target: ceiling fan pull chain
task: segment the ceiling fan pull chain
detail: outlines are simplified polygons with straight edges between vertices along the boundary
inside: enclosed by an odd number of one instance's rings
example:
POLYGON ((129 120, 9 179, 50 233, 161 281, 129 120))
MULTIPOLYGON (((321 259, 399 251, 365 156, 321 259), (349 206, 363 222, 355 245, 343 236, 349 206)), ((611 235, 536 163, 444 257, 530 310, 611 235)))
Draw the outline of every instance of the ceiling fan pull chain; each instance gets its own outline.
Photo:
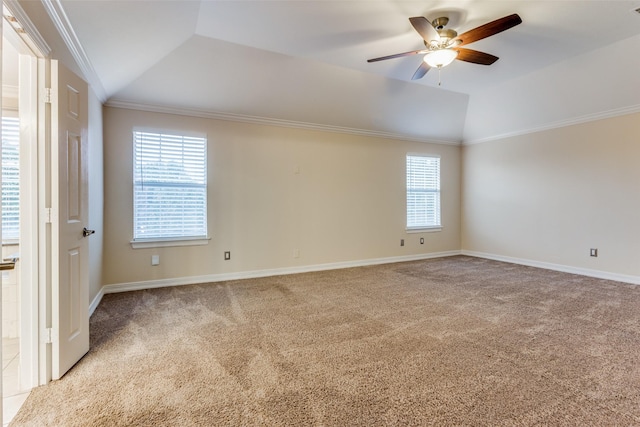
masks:
POLYGON ((442 66, 438 66, 438 86, 441 86, 441 72, 442 66))

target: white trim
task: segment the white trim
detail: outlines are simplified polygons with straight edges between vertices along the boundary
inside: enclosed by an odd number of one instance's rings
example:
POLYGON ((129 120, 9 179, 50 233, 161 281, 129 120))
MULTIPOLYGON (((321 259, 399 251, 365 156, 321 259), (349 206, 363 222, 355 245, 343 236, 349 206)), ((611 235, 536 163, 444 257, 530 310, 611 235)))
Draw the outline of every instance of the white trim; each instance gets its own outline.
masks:
POLYGON ((473 145, 518 136, 534 133, 586 123, 604 119, 633 114, 640 112, 640 104, 619 108, 596 113, 588 114, 570 119, 562 120, 530 128, 496 135, 467 141, 463 140, 462 145, 473 145))
POLYGON ((38 130, 37 134, 38 170, 37 182, 38 192, 38 258, 37 262, 38 276, 38 298, 36 298, 38 306, 38 338, 39 342, 38 349, 38 385, 46 385, 50 380, 50 346, 40 341, 40 332, 51 326, 48 320, 50 316, 49 304, 50 298, 51 267, 49 254, 51 231, 49 224, 51 210, 48 201, 48 195, 50 175, 48 171, 51 154, 48 149, 50 145, 51 125, 47 112, 50 106, 43 102, 42 96, 47 83, 49 59, 37 58, 37 88, 39 93, 37 106, 38 112, 37 116, 38 130))
POLYGON ((39 264, 39 225, 38 208, 40 188, 38 178, 41 173, 39 168, 38 89, 38 60, 34 53, 28 55, 19 55, 19 84, 17 96, 19 101, 20 140, 20 240, 23 244, 20 248, 20 321, 21 325, 20 354, 20 389, 30 389, 39 385, 39 316, 38 289, 40 277, 39 264))
POLYGON ((106 92, 85 51, 72 26, 60 1, 61 0, 41 0, 44 7, 54 24, 59 33, 83 74, 84 78, 88 80, 95 94, 103 104, 107 98, 106 92))
POLYGON ((130 244, 133 249, 167 247, 194 246, 198 246, 207 245, 212 238, 195 238, 191 239, 187 238, 167 239, 131 240, 130 244))
POLYGON ((431 154, 424 152, 407 152, 406 155, 407 156, 421 157, 436 158, 441 159, 441 155, 439 154, 431 154))
POLYGON ((405 228, 406 233, 408 234, 425 233, 438 232, 442 231, 443 227, 441 225, 439 226, 421 227, 417 227, 405 228))
POLYGON ((124 283, 107 285, 103 286, 90 304, 89 313, 92 315, 104 296, 106 294, 167 287, 256 278, 312 272, 402 262, 413 261, 462 255, 488 259, 586 276, 634 284, 640 284, 640 277, 619 274, 567 266, 543 262, 472 251, 463 250, 461 251, 450 251, 425 254, 342 262, 293 267, 207 275, 124 283))
POLYGON ((28 16, 20 4, 18 0, 4 0, 3 3, 17 20, 22 28, 28 36, 30 40, 39 51, 33 54, 39 54, 46 58, 51 54, 51 49, 28 16))
POLYGON ((516 258, 500 255, 466 250, 462 250, 461 253, 463 255, 494 260, 533 267, 592 277, 602 279, 640 285, 640 276, 627 275, 597 270, 583 268, 551 263, 540 261, 516 258))
POLYGON ((331 263, 302 266, 249 271, 185 277, 155 280, 115 284, 105 285, 101 290, 102 294, 114 293, 157 288, 195 284, 199 284, 215 282, 256 278, 312 272, 384 264, 437 258, 460 255, 462 253, 458 250, 442 252, 362 260, 331 263))
POLYGON ((183 137, 198 138, 207 139, 208 137, 207 133, 203 132, 194 131, 188 130, 184 130, 173 128, 152 127, 144 126, 136 126, 132 128, 132 133, 147 133, 169 135, 175 137, 183 137))
POLYGON ((429 143, 443 145, 453 145, 457 146, 461 145, 461 141, 457 140, 439 140, 394 133, 336 126, 279 119, 264 117, 218 112, 195 109, 143 104, 123 100, 113 99, 109 99, 104 106, 141 111, 161 113, 228 121, 267 125, 291 128, 303 129, 355 135, 376 137, 408 141, 429 143))
POLYGON ((89 306, 89 314, 90 318, 91 316, 94 312, 100 303, 105 293, 104 291, 104 287, 102 287, 94 298, 91 302, 89 306))

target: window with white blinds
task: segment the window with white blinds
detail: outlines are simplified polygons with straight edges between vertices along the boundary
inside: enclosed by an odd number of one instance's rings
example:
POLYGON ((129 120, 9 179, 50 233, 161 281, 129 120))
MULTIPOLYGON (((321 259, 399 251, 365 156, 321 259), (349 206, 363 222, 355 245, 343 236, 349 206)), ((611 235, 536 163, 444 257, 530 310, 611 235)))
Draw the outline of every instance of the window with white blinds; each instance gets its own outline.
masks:
POLYGON ((417 229, 440 228, 441 224, 440 193, 440 158, 435 156, 415 155, 407 155, 406 162, 407 198, 407 229, 417 229))
POLYGON ((19 121, 18 117, 2 117, 2 224, 2 238, 5 242, 19 239, 20 216, 19 159, 20 132, 19 121))
POLYGON ((207 142, 206 137, 200 137, 140 131, 134 131, 134 240, 195 239, 207 237, 207 169, 206 154, 207 142))

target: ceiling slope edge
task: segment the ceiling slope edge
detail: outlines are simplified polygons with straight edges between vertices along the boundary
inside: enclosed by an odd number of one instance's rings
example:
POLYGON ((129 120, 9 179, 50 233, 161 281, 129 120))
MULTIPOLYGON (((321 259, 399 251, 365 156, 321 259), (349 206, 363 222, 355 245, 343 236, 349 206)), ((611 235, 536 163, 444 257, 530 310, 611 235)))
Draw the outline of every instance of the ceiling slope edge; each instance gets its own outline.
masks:
POLYGON ((57 30, 88 82, 91 86, 99 100, 103 103, 107 100, 106 92, 85 51, 72 26, 62 5, 59 0, 41 0, 44 7, 55 26, 57 30))
POLYGON ((459 146, 462 142, 459 140, 447 140, 418 137, 410 135, 387 132, 328 125, 271 118, 210 111, 194 109, 172 107, 137 103, 124 100, 110 99, 103 105, 111 107, 150 112, 170 114, 210 119, 283 127, 364 136, 375 137, 399 140, 444 145, 452 145, 459 146))
POLYGON ((556 129, 594 121, 632 114, 640 113, 640 104, 634 105, 596 113, 588 114, 569 119, 554 122, 526 129, 519 130, 477 139, 463 140, 460 145, 473 145, 518 136, 556 129))

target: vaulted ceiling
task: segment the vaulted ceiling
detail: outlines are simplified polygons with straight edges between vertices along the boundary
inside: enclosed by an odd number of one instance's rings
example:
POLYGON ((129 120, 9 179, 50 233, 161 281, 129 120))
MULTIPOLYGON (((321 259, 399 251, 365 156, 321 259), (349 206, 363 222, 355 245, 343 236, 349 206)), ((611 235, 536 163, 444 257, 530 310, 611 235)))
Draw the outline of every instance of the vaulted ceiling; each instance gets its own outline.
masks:
POLYGON ((89 1, 59 0, 58 4, 84 52, 91 75, 85 76, 108 104, 150 106, 201 113, 225 114, 230 117, 267 119, 279 123, 300 123, 429 141, 472 142, 600 117, 640 110, 640 5, 640 1, 483 1, 306 0, 270 1, 167 0, 163 1, 89 1), (450 18, 449 27, 461 33, 512 13, 519 13, 523 24, 467 46, 500 57, 491 67, 457 61, 439 72, 433 69, 423 78, 412 82, 411 77, 421 60, 422 54, 368 64, 366 59, 424 48, 423 42, 407 18, 422 15, 431 20, 443 16, 450 18))

